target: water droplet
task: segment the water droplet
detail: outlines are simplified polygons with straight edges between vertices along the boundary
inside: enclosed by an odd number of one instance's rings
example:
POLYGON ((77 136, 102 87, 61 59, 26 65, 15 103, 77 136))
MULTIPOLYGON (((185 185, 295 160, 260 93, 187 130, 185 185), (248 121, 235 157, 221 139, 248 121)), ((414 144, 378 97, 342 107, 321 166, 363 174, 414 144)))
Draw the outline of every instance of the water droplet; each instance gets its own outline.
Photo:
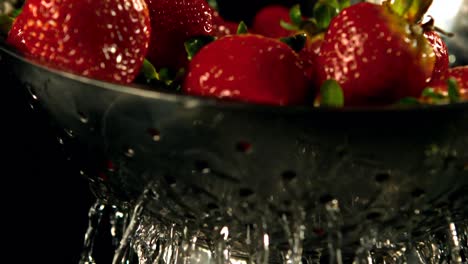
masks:
POLYGON ((208 162, 201 160, 197 161, 195 161, 195 166, 196 172, 203 173, 203 174, 207 174, 211 172, 211 170, 209 166, 208 162))
POLYGON ((125 156, 129 157, 130 158, 134 157, 135 155, 135 151, 131 148, 127 148, 127 150, 125 152, 125 156))
POLYGON ((80 122, 84 123, 82 124, 87 124, 89 121, 88 117, 82 112, 80 111, 79 110, 78 114, 80 122))
POLYGON ((24 84, 25 86, 29 92, 33 100, 38 100, 38 98, 36 90, 31 84, 27 83, 24 84))
POLYGON ((151 137, 153 141, 158 142, 161 140, 161 134, 159 130, 152 128, 150 129, 148 129, 148 133, 151 137))
POLYGON ((75 136, 74 131, 70 129, 64 129, 64 131, 66 134, 67 135, 71 138, 74 138, 75 136))
POLYGON ((457 60, 456 56, 452 54, 450 55, 449 56, 449 62, 450 64, 454 64, 457 60))

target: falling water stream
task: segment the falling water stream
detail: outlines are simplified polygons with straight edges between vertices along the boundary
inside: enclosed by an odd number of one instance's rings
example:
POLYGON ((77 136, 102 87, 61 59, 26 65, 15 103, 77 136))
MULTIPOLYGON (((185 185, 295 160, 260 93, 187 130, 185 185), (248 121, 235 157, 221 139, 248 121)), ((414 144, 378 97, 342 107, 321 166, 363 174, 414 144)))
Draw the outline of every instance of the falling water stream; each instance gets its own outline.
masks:
POLYGON ((99 200, 89 210, 89 227, 87 231, 80 264, 97 264, 93 257, 94 238, 99 231, 101 221, 110 221, 112 240, 116 250, 112 264, 188 264, 192 263, 215 264, 265 264, 269 263, 292 264, 342 263, 365 264, 437 264, 441 263, 452 264, 462 264, 467 263, 468 244, 467 246, 468 222, 454 223, 450 217, 446 217, 447 225, 439 231, 428 232, 423 240, 407 237, 406 241, 392 241, 388 239, 383 240, 377 227, 370 225, 356 245, 346 245, 354 248, 354 256, 346 258, 343 249, 342 216, 338 200, 332 200, 324 205, 326 216, 326 234, 322 247, 308 248, 306 242, 308 234, 305 211, 299 208, 293 214, 285 215, 274 221, 282 227, 283 241, 277 244, 278 237, 273 238, 268 227, 272 222, 263 219, 253 225, 246 225, 241 235, 233 233, 235 229, 228 225, 212 225, 202 224, 198 226, 191 225, 169 224, 148 213, 145 206, 156 197, 146 190, 133 206, 109 205, 99 200), (103 217, 108 210, 109 220, 103 217))

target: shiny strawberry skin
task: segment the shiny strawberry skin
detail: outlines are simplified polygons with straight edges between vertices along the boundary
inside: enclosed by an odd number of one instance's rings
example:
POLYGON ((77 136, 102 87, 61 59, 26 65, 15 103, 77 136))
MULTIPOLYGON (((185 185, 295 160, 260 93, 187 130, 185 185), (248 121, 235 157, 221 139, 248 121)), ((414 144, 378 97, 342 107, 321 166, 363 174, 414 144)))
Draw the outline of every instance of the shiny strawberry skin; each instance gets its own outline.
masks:
POLYGON ((458 84, 460 93, 463 100, 468 100, 468 66, 457 66, 459 67, 455 67, 448 70, 448 76, 452 77, 456 79, 458 84))
POLYGON ((468 65, 466 66, 460 66, 452 68, 449 69, 447 75, 456 79, 458 83, 460 89, 468 89, 468 65))
POLYGON ((286 44, 274 39, 252 34, 226 36, 209 44, 200 50, 191 61, 186 79, 183 86, 184 93, 192 95, 213 97, 225 99, 263 104, 278 105, 302 104, 306 99, 308 87, 303 68, 297 54, 286 44))
POLYGON ((305 47, 299 52, 299 56, 303 62, 306 75, 311 84, 312 85, 316 85, 318 81, 317 80, 317 74, 319 66, 318 61, 321 46, 324 40, 323 37, 323 33, 312 38, 308 37, 305 47))
POLYGON ((213 12, 211 8, 205 0, 147 0, 150 11, 152 33, 150 47, 148 53, 148 58, 157 69, 165 67, 175 70, 186 66, 188 62, 187 55, 184 45, 185 41, 192 37, 204 35, 213 35, 213 12))
POLYGON ((253 21, 252 30, 253 33, 273 38, 279 38, 288 36, 292 34, 292 32, 284 28, 280 25, 280 21, 283 20, 290 23, 289 9, 283 6, 277 5, 269 5, 259 10, 255 16, 253 21))
POLYGON ((333 19, 327 32, 321 48, 319 59, 320 69, 318 73, 319 85, 328 79, 335 79, 342 86, 345 97, 345 105, 350 106, 373 105, 383 105, 390 104, 401 98, 408 96, 419 96, 430 80, 434 68, 435 58, 434 53, 427 40, 422 37, 416 38, 408 33, 409 25, 402 19, 390 13, 383 6, 369 3, 361 2, 345 9, 333 19))
POLYGON ((25 4, 22 12, 15 21, 9 33, 7 41, 21 52, 28 56, 39 60, 43 63, 55 68, 95 79, 117 83, 131 83, 138 74, 149 44, 150 32, 149 14, 146 3, 142 0, 108 0, 104 1, 86 0, 51 0, 47 1, 35 0, 28 0, 25 4))
POLYGON ((434 68, 431 79, 431 83, 437 82, 437 81, 445 79, 449 68, 449 54, 448 49, 446 44, 437 32, 433 31, 429 31, 424 34, 430 44, 433 48, 436 58, 434 68))

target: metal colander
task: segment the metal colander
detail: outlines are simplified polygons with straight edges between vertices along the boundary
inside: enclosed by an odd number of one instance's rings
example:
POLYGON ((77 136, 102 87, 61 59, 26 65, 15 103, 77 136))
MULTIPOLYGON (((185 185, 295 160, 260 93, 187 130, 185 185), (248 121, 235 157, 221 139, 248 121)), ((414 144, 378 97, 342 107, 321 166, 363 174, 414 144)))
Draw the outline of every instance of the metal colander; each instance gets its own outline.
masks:
POLYGON ((309 263, 324 261, 370 263, 369 259, 383 263, 460 263, 467 261, 468 203, 468 103, 425 107, 329 109, 306 107, 278 107, 255 105, 184 96, 154 88, 109 84, 49 69, 21 57, 3 44, 0 48, 0 63, 7 66, 12 84, 8 89, 25 89, 34 107, 45 112, 57 129, 59 144, 63 144, 82 174, 89 178, 92 190, 103 203, 116 205, 128 214, 129 221, 125 224, 115 263, 123 260, 123 247, 131 245, 142 263, 186 263, 173 257, 189 251, 177 250, 197 237, 197 247, 210 249, 203 259, 198 251, 199 261, 207 258, 214 263, 233 263, 233 258, 249 263, 309 263), (172 258, 166 257, 171 248, 172 258), (402 262, 398 254, 406 256, 402 262))

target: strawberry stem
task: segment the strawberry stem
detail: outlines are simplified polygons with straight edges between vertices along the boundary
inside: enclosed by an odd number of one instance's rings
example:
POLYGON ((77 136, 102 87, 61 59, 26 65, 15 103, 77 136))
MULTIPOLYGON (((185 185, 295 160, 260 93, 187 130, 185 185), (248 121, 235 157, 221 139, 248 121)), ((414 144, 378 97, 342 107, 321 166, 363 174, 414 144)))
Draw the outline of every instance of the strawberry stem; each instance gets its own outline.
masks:
POLYGON ((433 0, 394 0, 393 2, 387 1, 386 4, 389 5, 393 12, 402 17, 406 19, 409 23, 414 24, 420 22, 432 4, 433 0))
POLYGON ((454 35, 454 33, 448 32, 435 26, 435 21, 433 17, 431 16, 429 16, 429 20, 423 24, 422 25, 423 30, 426 32, 431 31, 435 31, 445 36, 449 37, 453 37, 454 35))
POLYGON ((285 29, 291 31, 298 31, 299 29, 299 27, 297 26, 287 22, 283 20, 280 20, 280 26, 285 29))

